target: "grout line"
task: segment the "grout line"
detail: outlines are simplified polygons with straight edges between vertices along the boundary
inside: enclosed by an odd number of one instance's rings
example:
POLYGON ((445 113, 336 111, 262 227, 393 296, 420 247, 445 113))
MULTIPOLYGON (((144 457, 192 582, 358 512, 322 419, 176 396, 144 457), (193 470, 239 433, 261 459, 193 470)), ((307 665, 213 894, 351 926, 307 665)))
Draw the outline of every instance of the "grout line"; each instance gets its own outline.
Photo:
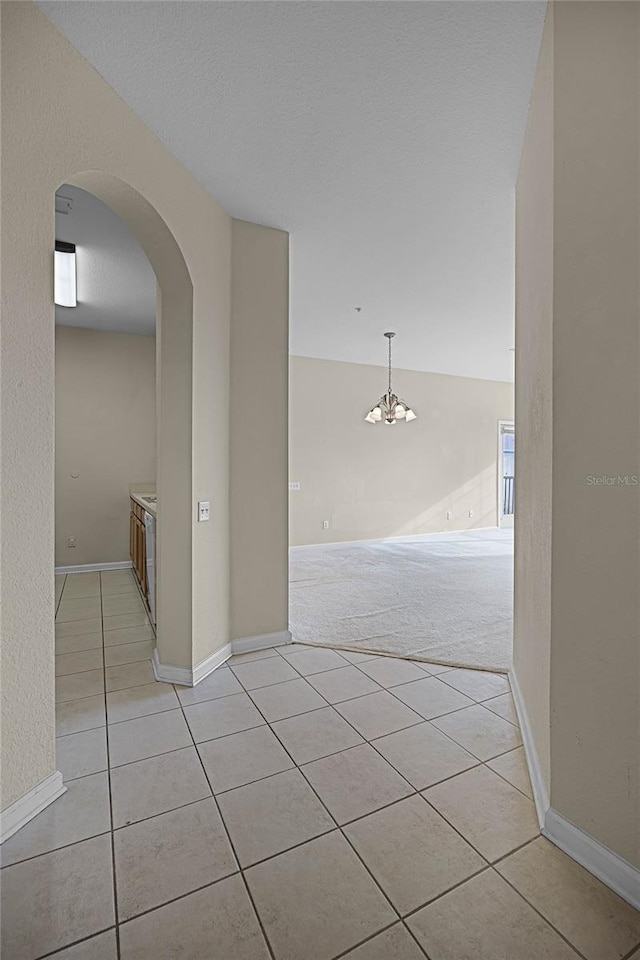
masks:
MULTIPOLYGON (((176 695, 177 707, 181 710, 191 736, 192 744, 195 749, 208 785, 211 792, 211 797, 216 805, 222 824, 227 836, 232 850, 238 864, 239 870, 235 872, 217 880, 210 884, 206 884, 196 889, 188 891, 188 892, 154 907, 143 913, 149 913, 161 908, 172 902, 182 899, 207 887, 212 886, 231 876, 235 876, 238 872, 244 884, 248 896, 255 912, 257 920, 272 958, 272 960, 275 960, 273 951, 254 901, 245 876, 244 872, 259 863, 263 863, 310 843, 322 837, 334 832, 339 831, 348 844, 351 849, 362 864, 364 868, 387 901, 395 913, 400 913, 395 908, 384 891, 358 853, 348 839, 345 834, 343 828, 382 810, 401 802, 403 800, 419 794, 425 802, 446 822, 472 849, 476 849, 470 841, 460 833, 454 825, 450 823, 444 815, 431 804, 423 794, 421 789, 413 787, 393 764, 376 749, 375 742, 369 741, 363 738, 363 742, 333 753, 326 756, 333 756, 353 749, 357 746, 362 746, 366 743, 373 748, 392 769, 411 787, 413 792, 376 810, 353 819, 342 825, 338 824, 334 830, 333 828, 292 847, 288 848, 253 864, 249 867, 244 868, 240 867, 236 852, 228 830, 218 804, 217 797, 218 795, 214 794, 205 768, 198 750, 199 744, 196 743, 190 728, 188 722, 185 712, 185 707, 176 695)), ((468 881, 489 869, 493 869, 518 895, 524 901, 540 916, 545 924, 549 926, 576 952, 578 956, 583 957, 583 955, 551 922, 532 904, 527 899, 521 892, 495 869, 496 865, 507 859, 513 854, 534 842, 540 837, 539 833, 534 837, 529 839, 514 849, 509 851, 492 863, 487 862, 487 858, 477 850, 476 851, 487 864, 475 873, 467 877, 459 883, 450 888, 418 907, 414 910, 407 914, 400 921, 407 931, 417 944, 420 950, 424 953, 423 949, 411 931, 404 922, 405 918, 410 917, 430 903, 432 903, 468 881)), ((264 719, 266 725, 282 746, 285 752, 290 758, 293 765, 290 769, 294 769, 300 771, 309 787, 318 799, 332 821, 335 822, 335 819, 323 801, 305 775, 304 767, 316 762, 316 760, 307 761, 300 766, 296 763, 286 747, 281 741, 272 725, 281 721, 267 721, 259 707, 253 700, 251 696, 251 692, 244 688, 246 693, 254 704, 257 710, 264 719)), ((115 930, 117 943, 118 957, 120 957, 119 934, 119 930, 117 898, 117 884, 115 868, 115 859, 114 836, 116 829, 120 830, 129 825, 127 824, 115 829, 113 825, 113 817, 111 787, 111 768, 110 755, 108 751, 108 768, 109 790, 111 825, 110 833, 112 838, 112 852, 113 864, 112 862, 114 885, 114 906, 116 918, 116 926, 115 930)), ((390 929, 398 924, 398 920, 394 920, 392 923, 377 931, 369 937, 357 944, 351 946, 345 951, 339 954, 334 960, 338 960, 364 943, 368 942, 387 930, 390 929)), ((327 706, 334 710, 360 737, 361 735, 351 723, 336 710, 336 705, 327 703, 327 706)), ((296 716, 302 716, 325 709, 327 707, 320 707, 313 710, 282 719, 295 719, 296 716)), ((409 729, 413 726, 419 725, 419 723, 430 723, 430 721, 416 713, 419 718, 416 723, 402 729, 409 729)), ((527 797, 516 787, 495 771, 491 770, 498 776, 524 797, 527 797)), ((250 784, 242 784, 237 787, 233 787, 225 791, 221 791, 219 795, 222 795, 249 785, 250 784)), ((180 809, 184 806, 188 806, 209 798, 200 798, 199 800, 190 802, 186 804, 182 804, 178 807, 172 808, 172 810, 180 809)), ((449 739, 457 746, 462 747, 458 743, 433 724, 433 727, 449 739)), ((442 781, 437 782, 442 783, 461 775, 461 773, 468 772, 465 770, 458 773, 453 774, 442 781)), ((480 766, 485 766, 489 761, 480 761, 472 767, 467 769, 474 769, 480 766)), ((251 783, 261 782, 261 780, 268 779, 272 776, 276 776, 279 774, 271 774, 267 776, 260 778, 256 781, 251 781, 251 783)), ((96 933, 92 933, 90 937, 77 942, 84 942, 105 931, 97 931, 96 933)), ((190 749, 190 747, 181 747, 171 751, 166 751, 166 753, 178 752, 179 750, 190 749)), ((105 703, 105 720, 107 716, 106 709, 106 682, 105 685, 104 695, 105 703)), ((513 752, 514 748, 512 747, 497 756, 513 752)), ((104 632, 102 632, 103 640, 103 661, 105 657, 104 632)), ((108 745, 108 732, 109 724, 105 722, 105 727, 107 738, 108 745)), ((227 734, 220 738, 212 738, 213 740, 222 739, 235 734, 227 734)), ((437 784, 434 783, 422 789, 426 791, 437 784)), ((131 761, 130 763, 144 762, 144 760, 153 758, 143 758, 139 761, 131 761)), ((395 698, 409 709, 412 709, 397 697, 395 698)), ((374 739, 380 739, 393 734, 386 734, 374 739)), ((220 699, 227 699, 226 696, 221 698, 213 698, 214 701, 220 699)), ((264 724, 260 724, 259 727, 247 728, 248 729, 257 729, 264 724)), ((144 714, 143 716, 153 716, 156 714, 144 714)), ((387 692, 393 693, 393 689, 387 689, 387 692)), ((259 688, 254 688, 254 690, 264 689, 264 686, 259 688)), ((154 817, 143 818, 143 820, 152 819, 154 817)), ((308 682, 308 677, 301 677, 308 682)), ((166 810, 161 813, 167 813, 172 811, 166 810)), ((212 702, 210 701, 200 701, 200 703, 212 702)), ((73 944, 69 944, 64 948, 66 949, 73 944)), ((136 689, 136 687, 132 687, 124 689, 136 689)), ((247 731, 236 731, 236 733, 241 733, 247 731)), ((318 760, 325 759, 325 756, 317 759, 318 760)), ((45 956, 53 956, 53 954, 49 953, 45 956)), ((318 696, 323 696, 317 690, 318 696)), ((362 697, 351 698, 354 699, 362 699, 362 697)), ((196 704, 189 704, 185 706, 193 706, 196 704)), ((202 741, 202 743, 207 743, 212 741, 202 741)), ((159 816, 163 814, 155 814, 152 816, 159 816)), ((165 710, 156 712, 170 712, 165 710)), ((332 671, 319 671, 322 673, 332 671)), ((280 683, 285 683, 288 681, 280 681, 280 683)), ((270 684, 266 686, 273 686, 276 684, 270 684)), ((137 717, 128 719, 141 719, 137 717)), ((100 729, 98 727, 87 729, 100 729)), ((155 756, 162 756, 165 754, 159 754, 155 756)), ((349 664, 357 667, 357 664, 349 664)), ((119 723, 128 721, 116 721, 119 723)), ((142 821, 134 821, 135 824, 142 821)), ((120 666, 127 666, 127 664, 119 665, 120 666)), ((75 698, 78 699, 89 699, 87 698, 75 698)), ((399 731, 393 731, 392 733, 401 732, 399 731)), ((95 836, 106 835, 104 834, 99 834, 95 836)), ((370 696, 370 694, 366 694, 363 696, 370 696)), ((131 764, 125 764, 121 766, 126 766, 131 764)), ((135 916, 142 916, 142 913, 135 916)), ((334 670, 340 668, 330 668, 334 670)), ((85 731, 75 731, 79 733, 85 731)), ((35 856, 40 856, 44 854, 39 854, 35 856)), ((238 695, 233 693, 231 696, 238 695)), ((62 701, 65 702, 74 702, 72 701, 62 701)), ((267 660, 272 658, 263 658, 267 660)), ((340 701, 344 703, 349 701, 340 701)), ((288 771, 279 771, 283 773, 288 771)), ((75 841, 79 843, 84 841, 75 841)), ((55 848, 59 850, 64 848, 55 848)), ((54 851, 45 851, 47 853, 54 851)), ((16 861, 20 863, 25 861, 16 861)), ((104 929, 113 929, 110 927, 104 929)), ((36 859, 35 858, 26 858, 28 859, 36 859)), ((403 684, 395 686, 403 686, 403 684)), ((481 704, 477 700, 476 703, 481 704)), ((73 734, 65 734, 68 736, 73 734)), ((314 689, 311 684, 308 684, 314 689)), ((85 776, 90 776, 90 773, 85 776)), ((74 844, 69 844, 68 847, 74 844)), ((497 758, 490 758, 492 760, 497 758)), ((457 710, 452 712, 458 712, 457 710)))
POLYGON ((85 943, 96 937, 97 937, 112 930, 116 931, 115 925, 110 926, 99 930, 94 933, 68 944, 61 948, 58 947, 54 950, 38 956, 35 960, 48 960, 48 958, 53 958, 61 956, 64 952, 80 944, 85 943))
MULTIPOLYGON (((363 940, 341 952, 339 954, 332 958, 332 960, 341 960, 349 955, 353 951, 369 943, 376 938, 381 935, 396 927, 403 926, 403 921, 396 919, 391 923, 378 930, 363 940)), ((424 952, 421 947, 420 949, 423 954, 424 952)))
POLYGON ((550 921, 538 908, 525 897, 523 893, 514 886, 509 880, 496 870, 492 864, 492 868, 497 875, 542 919, 544 923, 557 933, 560 938, 583 960, 591 960, 556 927, 550 921))
MULTIPOLYGON (((79 844, 111 834, 111 827, 81 838, 28 856, 23 857, 10 863, 3 864, 0 869, 0 873, 10 869, 15 866, 33 861, 37 859, 75 846, 79 844)), ((100 771, 97 773, 105 773, 108 771, 100 771)), ((65 784, 74 781, 64 781, 65 784)), ((95 776, 95 773, 88 776, 95 776)), ((84 778, 75 778, 79 780, 84 778)))
POLYGON ((180 702, 178 698, 184 721, 186 723, 197 757, 210 790, 212 799, 224 830, 238 868, 245 890, 255 914, 257 922, 261 931, 266 945, 272 960, 276 960, 274 951, 265 930, 243 871, 241 867, 239 859, 228 828, 221 811, 210 781, 206 768, 197 748, 196 742, 188 722, 183 705, 180 702))
MULTIPOLYGON (((105 722, 105 728, 107 755, 109 804, 111 831, 111 841, 114 909, 116 948, 117 960, 121 958, 120 946, 118 901, 115 846, 115 840, 111 775, 111 767, 112 769, 110 750, 109 723, 105 722)), ((102 574, 99 574, 101 595, 102 645, 104 673, 104 694, 105 720, 107 720, 106 659, 104 636, 104 621, 102 599, 102 574)))

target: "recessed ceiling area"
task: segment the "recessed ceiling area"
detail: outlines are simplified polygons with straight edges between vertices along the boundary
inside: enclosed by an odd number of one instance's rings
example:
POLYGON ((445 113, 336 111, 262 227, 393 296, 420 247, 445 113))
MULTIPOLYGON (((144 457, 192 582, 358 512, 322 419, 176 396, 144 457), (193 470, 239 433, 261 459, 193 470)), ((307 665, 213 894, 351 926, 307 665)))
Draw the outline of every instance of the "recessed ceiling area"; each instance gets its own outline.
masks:
POLYGON ((90 193, 65 183, 57 190, 57 196, 71 200, 70 204, 56 203, 57 208, 69 208, 67 213, 56 212, 56 239, 76 244, 77 306, 70 308, 55 306, 55 324, 154 336, 156 328, 156 277, 143 249, 124 222, 103 203, 90 193))
POLYGON ((314 2, 82 2, 40 2, 49 18, 231 215, 291 232, 291 352, 298 355, 384 365, 384 330, 397 330, 394 361, 399 367, 499 380, 513 378, 514 280, 514 188, 545 9, 543 2, 314 2))

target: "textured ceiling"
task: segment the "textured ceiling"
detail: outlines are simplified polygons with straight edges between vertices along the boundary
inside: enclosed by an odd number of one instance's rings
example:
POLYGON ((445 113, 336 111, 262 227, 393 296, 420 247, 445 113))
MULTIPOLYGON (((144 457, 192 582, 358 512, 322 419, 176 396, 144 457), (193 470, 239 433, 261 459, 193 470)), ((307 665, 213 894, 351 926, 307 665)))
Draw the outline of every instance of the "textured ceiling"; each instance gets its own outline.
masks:
POLYGON ((368 363, 385 363, 384 330, 396 329, 395 358, 398 366, 493 379, 511 380, 513 333, 514 187, 545 8, 541 2, 260 2, 61 2, 41 2, 39 6, 202 184, 233 216, 285 229, 291 232, 291 351, 296 354, 368 363))
POLYGON ((55 319, 57 324, 139 334, 155 334, 156 278, 143 249, 123 221, 96 197, 76 187, 65 184, 57 190, 58 195, 73 200, 69 213, 56 213, 56 239, 76 244, 77 305, 74 309, 56 306, 55 319))

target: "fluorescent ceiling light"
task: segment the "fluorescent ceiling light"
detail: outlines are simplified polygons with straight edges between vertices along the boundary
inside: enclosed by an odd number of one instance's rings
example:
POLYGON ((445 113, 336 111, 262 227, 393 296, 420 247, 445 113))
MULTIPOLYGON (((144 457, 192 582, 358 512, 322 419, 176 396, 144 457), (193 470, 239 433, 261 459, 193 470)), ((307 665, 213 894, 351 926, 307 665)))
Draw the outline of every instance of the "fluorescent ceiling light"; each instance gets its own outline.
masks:
POLYGON ((77 307, 76 288, 76 248, 74 244, 56 240, 55 245, 54 280, 54 296, 55 304, 64 307, 77 307))

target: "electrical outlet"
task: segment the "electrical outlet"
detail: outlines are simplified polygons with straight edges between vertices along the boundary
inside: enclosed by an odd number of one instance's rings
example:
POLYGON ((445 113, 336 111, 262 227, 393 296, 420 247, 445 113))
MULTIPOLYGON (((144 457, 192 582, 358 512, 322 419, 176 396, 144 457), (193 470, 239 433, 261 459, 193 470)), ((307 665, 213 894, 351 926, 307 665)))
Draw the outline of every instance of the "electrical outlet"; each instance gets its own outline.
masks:
POLYGON ((294 482, 290 481, 289 484, 289 491, 300 491, 301 487, 301 483, 299 482, 294 482))
POLYGON ((209 521, 210 517, 210 501, 199 501, 198 504, 198 522, 202 522, 209 521))
POLYGON ((468 511, 468 516, 470 519, 473 518, 474 514, 473 508, 468 511))
POLYGON ((72 537, 68 537, 67 540, 67 547, 70 548, 76 548, 77 543, 76 541, 76 537, 74 536, 72 537))
POLYGON ((452 511, 448 510, 446 514, 446 519, 449 521, 453 519, 453 515, 452 511))
POLYGON ((323 530, 328 530, 330 526, 330 524, 329 520, 324 520, 323 523, 323 530))

